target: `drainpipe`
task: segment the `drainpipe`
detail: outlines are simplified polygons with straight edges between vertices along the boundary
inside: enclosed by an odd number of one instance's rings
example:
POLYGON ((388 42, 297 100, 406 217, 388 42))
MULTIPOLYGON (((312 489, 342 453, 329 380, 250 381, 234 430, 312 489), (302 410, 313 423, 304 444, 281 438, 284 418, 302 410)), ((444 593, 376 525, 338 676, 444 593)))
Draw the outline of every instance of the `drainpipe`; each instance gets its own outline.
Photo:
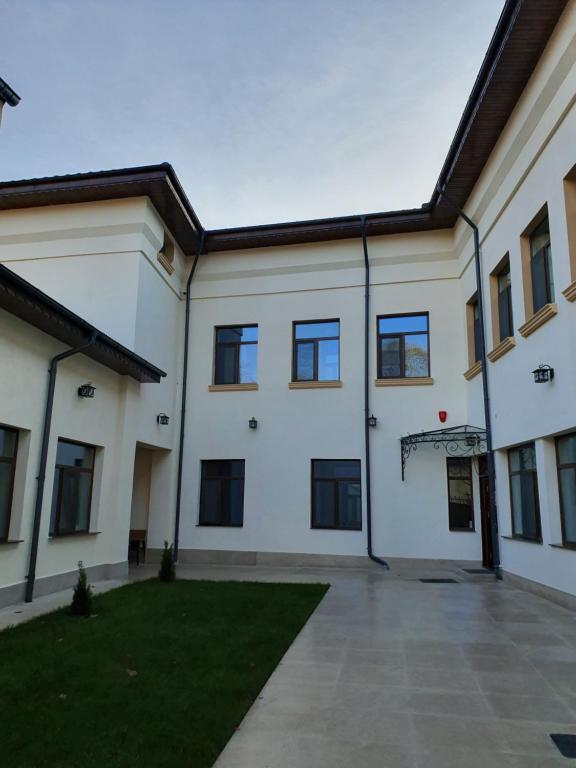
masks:
POLYGON ((496 502, 496 482, 494 456, 492 444, 492 428, 485 338, 485 323, 481 267, 480 241, 478 228, 474 221, 469 218, 464 211, 447 197, 439 183, 436 187, 439 196, 444 198, 448 204, 452 206, 473 231, 475 259, 475 268, 480 335, 479 343, 482 368, 483 402, 486 432, 486 438, 490 517, 493 561, 494 570, 497 580, 502 579, 499 549, 498 528, 496 502))
POLYGON ((33 522, 32 534, 27 581, 25 592, 25 602, 32 602, 33 598, 40 528, 46 473, 47 458, 50 436, 55 389, 58 366, 60 361, 75 355, 94 345, 97 339, 97 332, 93 332, 88 341, 83 344, 56 355, 50 360, 48 386, 45 409, 40 457, 33 522))
POLYGON ((386 561, 374 555, 372 547, 372 516, 371 493, 371 464, 369 419, 370 413, 370 382, 369 378, 370 340, 370 268, 367 241, 365 228, 366 216, 361 216, 360 219, 365 271, 364 314, 364 414, 365 449, 366 500, 367 532, 367 553, 370 559, 389 570, 389 566, 386 561))
POLYGON ((190 314, 190 288, 199 258, 203 250, 205 235, 205 231, 201 230, 198 247, 187 281, 185 291, 185 320, 184 343, 182 389, 180 426, 176 502, 173 553, 174 561, 178 560, 180 522, 184 448, 188 368, 188 357, 190 314))

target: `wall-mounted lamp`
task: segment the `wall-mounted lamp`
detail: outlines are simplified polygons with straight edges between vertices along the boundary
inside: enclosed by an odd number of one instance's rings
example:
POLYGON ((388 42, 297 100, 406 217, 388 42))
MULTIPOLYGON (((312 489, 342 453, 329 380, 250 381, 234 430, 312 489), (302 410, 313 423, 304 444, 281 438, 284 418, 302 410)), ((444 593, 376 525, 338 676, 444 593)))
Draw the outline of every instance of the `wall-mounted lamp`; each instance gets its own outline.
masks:
POLYGON ((95 388, 91 383, 87 383, 80 386, 77 391, 79 397, 84 398, 94 398, 95 388))
POLYGON ((258 421, 255 419, 257 418, 251 417, 248 422, 249 428, 253 430, 257 429, 258 425, 258 421))
POLYGON ((170 420, 168 415, 165 414, 165 413, 161 413, 157 415, 157 423, 160 425, 164 426, 168 425, 170 420))
POLYGON ((534 377, 534 383, 546 383, 550 381, 554 378, 554 369, 550 366, 546 364, 541 364, 532 372, 534 377))
POLYGON ((368 425, 371 427, 376 427, 377 425, 377 417, 372 414, 368 417, 368 425))

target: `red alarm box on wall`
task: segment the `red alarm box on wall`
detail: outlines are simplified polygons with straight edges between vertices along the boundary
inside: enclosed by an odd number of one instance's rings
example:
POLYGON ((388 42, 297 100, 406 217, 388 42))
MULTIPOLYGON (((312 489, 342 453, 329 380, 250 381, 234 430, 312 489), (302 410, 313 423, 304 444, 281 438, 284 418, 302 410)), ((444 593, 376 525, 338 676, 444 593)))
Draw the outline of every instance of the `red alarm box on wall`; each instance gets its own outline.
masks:
POLYGON ((447 419, 447 411, 443 410, 441 410, 438 412, 438 416, 441 423, 445 423, 447 419))

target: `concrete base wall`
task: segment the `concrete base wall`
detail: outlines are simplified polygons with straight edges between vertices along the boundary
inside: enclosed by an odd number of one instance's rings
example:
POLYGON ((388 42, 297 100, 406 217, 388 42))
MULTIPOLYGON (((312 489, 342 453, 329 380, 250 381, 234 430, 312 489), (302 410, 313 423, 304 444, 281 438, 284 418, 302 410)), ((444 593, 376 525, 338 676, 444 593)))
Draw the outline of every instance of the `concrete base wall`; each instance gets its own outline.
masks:
POLYGON ((515 587, 525 590, 558 604, 568 609, 576 611, 576 596, 570 594, 543 584, 503 570, 502 573, 504 581, 515 587))

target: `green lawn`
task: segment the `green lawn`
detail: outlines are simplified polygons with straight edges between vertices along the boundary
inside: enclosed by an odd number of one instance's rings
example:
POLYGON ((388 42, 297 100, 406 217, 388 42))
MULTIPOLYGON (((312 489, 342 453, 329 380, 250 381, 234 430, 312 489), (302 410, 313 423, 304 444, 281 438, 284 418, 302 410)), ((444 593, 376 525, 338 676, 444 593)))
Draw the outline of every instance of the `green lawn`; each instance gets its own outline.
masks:
POLYGON ((94 617, 76 618, 61 610, 0 633, 0 763, 11 768, 156 768, 160 766, 206 768, 211 766, 288 647, 326 591, 325 585, 182 581, 167 584, 152 580, 125 586, 94 598, 94 617))

